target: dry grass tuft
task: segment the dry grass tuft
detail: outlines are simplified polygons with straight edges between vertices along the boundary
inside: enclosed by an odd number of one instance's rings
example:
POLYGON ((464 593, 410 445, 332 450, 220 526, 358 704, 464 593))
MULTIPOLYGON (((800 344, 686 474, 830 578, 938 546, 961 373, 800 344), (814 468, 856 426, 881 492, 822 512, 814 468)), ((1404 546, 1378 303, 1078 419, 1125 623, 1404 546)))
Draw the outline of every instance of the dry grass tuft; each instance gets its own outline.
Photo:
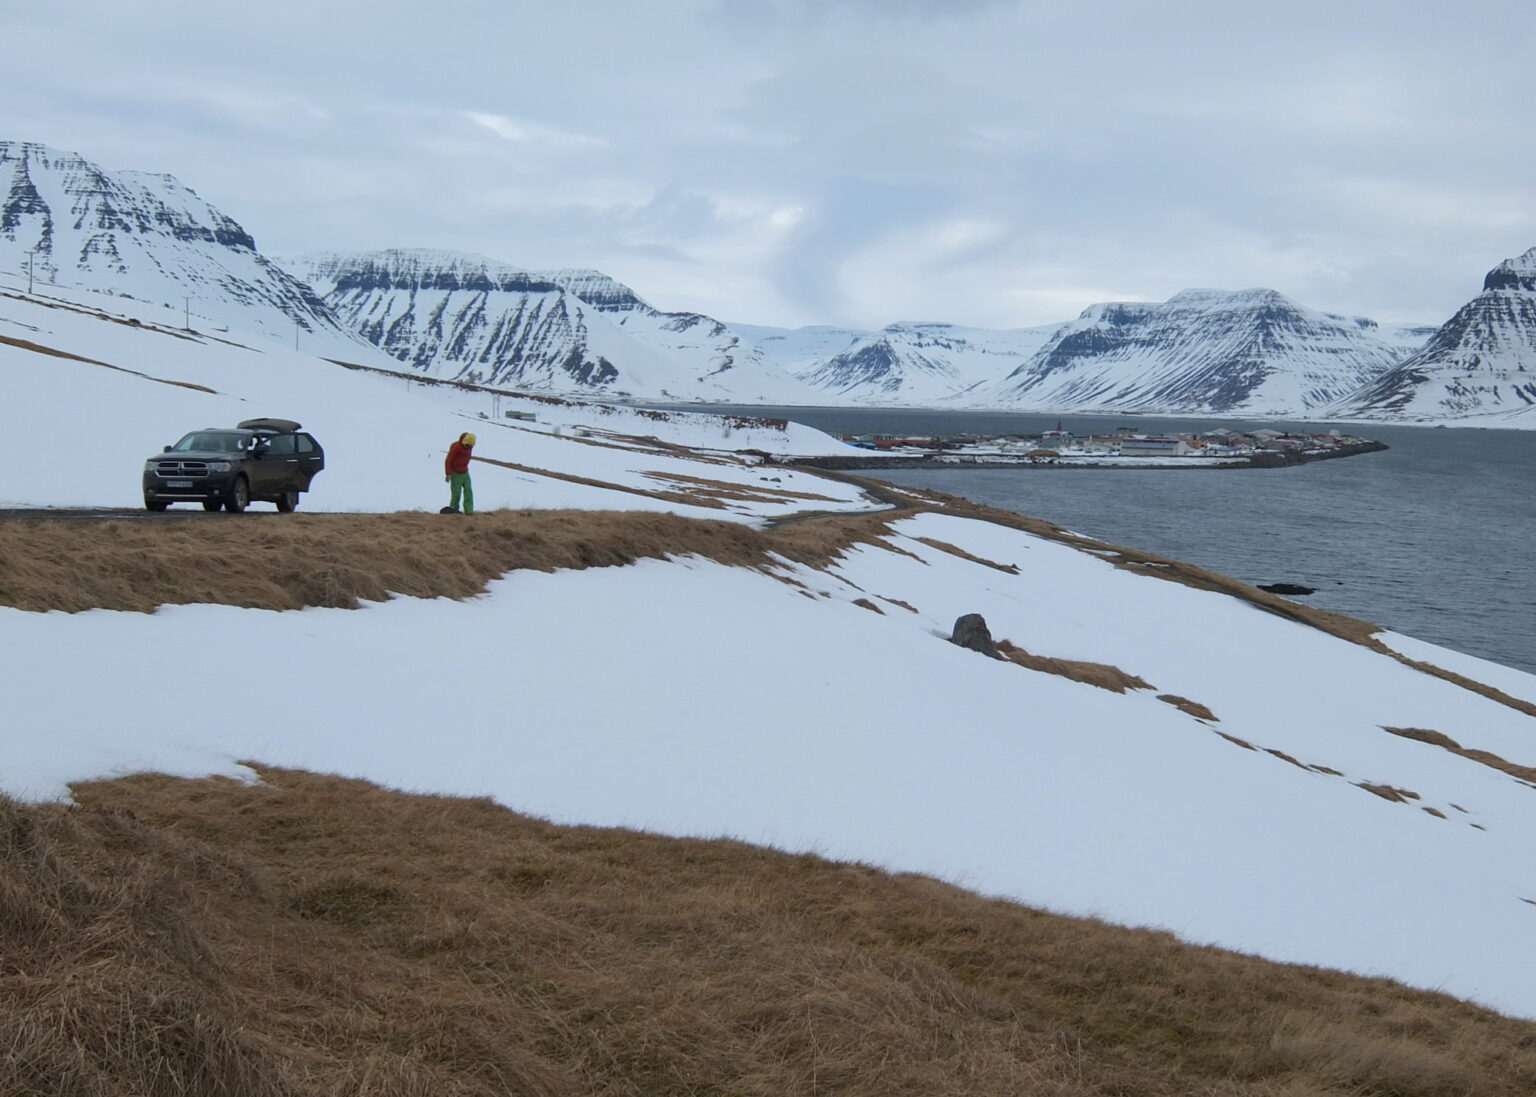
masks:
POLYGON ((337 1094, 422 1097, 831 1094, 1275 1097, 1300 1094, 1513 1097, 1536 1089, 1536 1026, 1395 984, 1187 946, 1169 936, 1045 914, 934 881, 723 841, 677 840, 626 831, 554 826, 478 800, 409 796, 338 778, 264 769, 261 785, 144 776, 77 787, 78 807, 0 805, 0 1054, 8 1096, 303 1097, 337 1094))
POLYGON ((1019 568, 1012 564, 1003 564, 977 556, 950 543, 926 537, 915 537, 916 541, 973 563, 977 563, 1009 574, 1019 574, 1019 568))
POLYGON ((852 604, 872 611, 883 616, 884 612, 878 606, 868 599, 863 597, 852 600, 852 604))
POLYGON ((1056 675, 1075 681, 1122 694, 1129 689, 1153 689, 1149 683, 1112 665, 1039 656, 1031 654, 1006 640, 998 640, 996 644, 997 649, 1006 659, 1028 669, 1056 675))
POLYGON ((1420 795, 1412 791, 1395 787, 1390 785, 1365 782, 1357 782, 1357 786, 1391 802, 1404 803, 1420 799, 1420 795))
POLYGON ((215 390, 196 383, 159 378, 134 370, 74 354, 18 338, 0 335, 0 343, 52 357, 75 361, 133 375, 154 382, 215 395, 215 390))
POLYGON ((1214 713, 1205 705, 1177 695, 1169 694, 1162 694, 1157 696, 1157 700, 1167 703, 1192 716, 1206 721, 1220 722, 1214 713))
POLYGON ((1389 733, 1444 748, 1452 753, 1495 769, 1528 783, 1536 784, 1536 768, 1526 766, 1511 762, 1494 753, 1477 749, 1468 749, 1450 737, 1433 730, 1410 728, 1382 727, 1389 733))
POLYGON ((831 502, 837 501, 834 497, 820 494, 799 492, 771 486, 767 484, 749 485, 665 472, 651 471, 644 474, 651 479, 678 485, 686 491, 717 498, 750 501, 754 502, 792 500, 831 502))
POLYGON ((1264 748, 1266 753, 1301 769, 1311 771, 1311 767, 1304 764, 1291 755, 1287 753, 1274 748, 1264 748))

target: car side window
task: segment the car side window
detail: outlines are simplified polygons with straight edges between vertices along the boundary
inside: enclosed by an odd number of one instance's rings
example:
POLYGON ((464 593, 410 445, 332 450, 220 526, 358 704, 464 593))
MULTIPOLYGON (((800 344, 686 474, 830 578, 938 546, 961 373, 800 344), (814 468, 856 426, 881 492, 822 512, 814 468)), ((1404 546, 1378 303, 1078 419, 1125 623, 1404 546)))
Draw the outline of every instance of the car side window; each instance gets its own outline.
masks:
POLYGON ((271 437, 267 452, 276 455, 287 455, 295 452, 295 435, 276 435, 271 437))
POLYGON ((300 435, 292 436, 296 439, 297 445, 297 451, 302 454, 306 454, 315 452, 316 448, 315 444, 309 435, 300 435))

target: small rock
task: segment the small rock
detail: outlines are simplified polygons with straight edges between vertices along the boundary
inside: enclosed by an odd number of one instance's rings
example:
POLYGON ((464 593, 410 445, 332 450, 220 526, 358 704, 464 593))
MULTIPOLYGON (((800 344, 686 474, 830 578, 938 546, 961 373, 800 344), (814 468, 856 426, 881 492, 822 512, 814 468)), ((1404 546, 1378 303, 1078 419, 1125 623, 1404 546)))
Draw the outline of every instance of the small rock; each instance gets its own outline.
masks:
POLYGON ((1317 589, 1290 583, 1277 583, 1275 584, 1259 585, 1258 589, 1275 594, 1295 596, 1303 596, 1315 593, 1317 589))
POLYGON ((1003 658, 996 647, 983 616, 975 613, 964 615, 957 619, 949 641, 960 646, 999 659, 1003 658))

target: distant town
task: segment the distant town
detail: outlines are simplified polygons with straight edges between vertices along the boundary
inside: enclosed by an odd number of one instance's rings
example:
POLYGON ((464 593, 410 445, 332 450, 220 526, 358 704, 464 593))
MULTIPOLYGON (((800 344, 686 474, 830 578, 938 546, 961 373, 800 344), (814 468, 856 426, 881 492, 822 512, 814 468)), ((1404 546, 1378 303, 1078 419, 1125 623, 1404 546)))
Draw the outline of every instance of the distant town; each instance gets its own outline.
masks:
POLYGON ((912 436, 885 434, 854 434, 841 436, 848 445, 873 452, 868 456, 822 458, 809 462, 827 467, 860 468, 959 465, 990 467, 1271 467, 1383 450, 1385 444, 1332 430, 1316 433, 1290 432, 1265 428, 1248 431, 1221 428, 1195 433, 1148 434, 1125 426, 1107 434, 1079 435, 1058 428, 1035 435, 978 436, 974 435, 912 436))

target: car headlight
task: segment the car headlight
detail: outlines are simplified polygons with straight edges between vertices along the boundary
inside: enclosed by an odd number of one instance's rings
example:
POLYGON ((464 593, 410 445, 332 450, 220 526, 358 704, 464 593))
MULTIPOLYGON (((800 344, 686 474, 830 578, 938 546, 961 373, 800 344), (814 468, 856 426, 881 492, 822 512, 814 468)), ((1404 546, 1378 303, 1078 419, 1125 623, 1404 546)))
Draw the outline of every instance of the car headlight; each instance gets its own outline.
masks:
POLYGON ((156 462, 153 460, 147 460, 144 464, 144 471, 148 472, 155 471, 156 467, 156 462))
POLYGON ((213 461, 208 463, 208 470, 215 472, 227 472, 233 467, 231 462, 227 461, 213 461))

